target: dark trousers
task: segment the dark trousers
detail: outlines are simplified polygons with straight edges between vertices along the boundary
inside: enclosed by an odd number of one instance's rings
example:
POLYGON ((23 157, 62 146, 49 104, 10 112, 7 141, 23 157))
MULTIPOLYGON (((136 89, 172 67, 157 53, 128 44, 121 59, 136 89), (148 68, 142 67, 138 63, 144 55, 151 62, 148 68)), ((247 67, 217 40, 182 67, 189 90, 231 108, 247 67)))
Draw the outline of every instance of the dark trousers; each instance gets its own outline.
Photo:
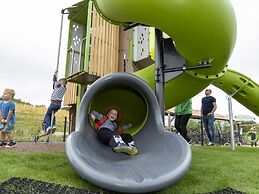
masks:
POLYGON ((175 118, 175 127, 176 129, 188 143, 190 140, 187 135, 187 129, 186 127, 189 120, 192 114, 188 114, 184 115, 176 115, 175 118))
POLYGON ((97 135, 98 138, 103 144, 108 145, 113 147, 116 146, 116 142, 115 144, 113 140, 112 142, 113 136, 121 136, 122 139, 126 144, 132 142, 133 140, 132 136, 130 135, 132 134, 125 133, 119 134, 119 133, 115 131, 111 131, 110 129, 106 128, 102 128, 98 130, 97 135))
MULTIPOLYGON (((46 131, 46 130, 51 124, 51 119, 52 113, 54 110, 54 115, 61 107, 61 102, 51 102, 50 106, 49 106, 44 118, 43 124, 45 133, 46 131)), ((55 125, 55 114, 53 120, 53 125, 55 125)))

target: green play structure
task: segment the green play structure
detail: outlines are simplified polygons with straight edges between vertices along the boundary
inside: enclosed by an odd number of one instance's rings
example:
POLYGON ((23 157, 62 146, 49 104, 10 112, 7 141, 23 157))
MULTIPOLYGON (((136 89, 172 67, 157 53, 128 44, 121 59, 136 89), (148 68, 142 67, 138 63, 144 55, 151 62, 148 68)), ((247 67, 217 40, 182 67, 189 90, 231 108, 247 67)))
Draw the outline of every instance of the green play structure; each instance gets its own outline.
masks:
MULTIPOLYGON (((131 75, 125 73, 111 74, 97 80, 86 93, 81 102, 78 121, 77 131, 69 136, 66 145, 67 156, 71 164, 80 175, 89 181, 100 186, 114 191, 135 193, 151 192, 170 185, 178 180, 188 171, 191 160, 191 154, 189 146, 177 135, 164 131, 157 102, 153 93, 155 89, 155 65, 151 65, 131 75), (139 155, 133 158, 121 157, 113 153, 107 154, 108 148, 103 147, 95 141, 95 135, 92 131, 90 124, 86 121, 87 115, 91 110, 101 111, 110 104, 116 104, 122 109, 125 116, 123 122, 131 122, 134 127, 130 132, 135 135, 136 142, 139 147, 139 155)), ((208 61, 212 65, 208 68, 202 68, 185 71, 165 83, 164 92, 165 109, 173 107, 181 102, 194 96, 200 92, 210 84, 217 86, 235 99, 257 115, 259 115, 259 102, 256 98, 259 92, 259 86, 245 75, 229 69, 227 64, 233 50, 236 38, 236 18, 230 0, 106 0, 94 0, 93 2, 100 15, 108 21, 114 24, 125 26, 133 24, 140 24, 154 27, 166 33, 172 40, 177 53, 185 60, 185 67, 194 67, 208 61)), ((152 56, 154 60, 157 56, 152 56)))
MULTIPOLYGON (((259 105, 256 99, 256 95, 259 91, 258 85, 249 78, 242 74, 234 71, 227 68, 227 63, 234 47, 236 36, 236 24, 234 11, 230 2, 225 0, 203 1, 169 1, 165 0, 157 1, 126 1, 106 0, 108 1, 96 0, 96 4, 100 11, 106 19, 115 23, 125 25, 129 22, 133 22, 147 24, 158 28, 165 32, 174 40, 177 51, 185 58, 188 66, 192 66, 197 65, 200 61, 208 59, 213 59, 211 68, 194 71, 187 71, 172 81, 166 84, 165 89, 165 103, 167 108, 172 107, 184 100, 193 96, 202 91, 205 87, 211 83, 218 87, 228 94, 232 94, 238 92, 233 97, 238 101, 257 115, 259 115, 259 105), (187 88, 191 83, 191 89, 187 88), (182 91, 180 92, 171 92, 173 91, 182 91), (112 7, 116 7, 115 11, 112 7)), ((147 81, 150 86, 154 89, 154 67, 150 66, 144 70, 136 73, 136 75, 147 81)))

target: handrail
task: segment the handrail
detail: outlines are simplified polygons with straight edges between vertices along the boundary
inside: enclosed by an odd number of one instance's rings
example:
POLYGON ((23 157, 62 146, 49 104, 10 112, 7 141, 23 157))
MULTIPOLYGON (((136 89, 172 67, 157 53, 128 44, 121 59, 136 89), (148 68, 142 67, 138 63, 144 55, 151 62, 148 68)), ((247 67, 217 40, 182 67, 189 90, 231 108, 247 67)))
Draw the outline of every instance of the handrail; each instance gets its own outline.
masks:
POLYGON ((82 47, 83 43, 86 39, 86 37, 84 37, 81 42, 80 44, 80 48, 79 59, 79 66, 80 70, 82 70, 81 67, 81 59, 82 55, 81 57, 82 51, 82 47))
POLYGON ((68 49, 69 53, 71 49, 72 51, 72 56, 71 69, 70 75, 73 74, 73 65, 74 57, 74 53, 75 51, 73 47, 72 46, 68 49))

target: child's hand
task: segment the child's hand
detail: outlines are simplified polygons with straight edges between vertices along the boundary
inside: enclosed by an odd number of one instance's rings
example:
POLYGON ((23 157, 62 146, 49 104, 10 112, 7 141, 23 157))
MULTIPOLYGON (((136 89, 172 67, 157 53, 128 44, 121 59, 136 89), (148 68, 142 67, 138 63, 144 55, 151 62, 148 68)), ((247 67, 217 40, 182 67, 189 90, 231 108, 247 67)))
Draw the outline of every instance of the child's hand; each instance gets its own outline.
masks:
POLYGON ((89 114, 89 118, 94 121, 96 118, 93 114, 89 114))
POLYGON ((4 124, 6 124, 8 122, 4 119, 3 119, 0 121, 4 124))
POLYGON ((132 124, 128 123, 130 124, 123 125, 122 128, 124 130, 128 129, 132 127, 132 124))

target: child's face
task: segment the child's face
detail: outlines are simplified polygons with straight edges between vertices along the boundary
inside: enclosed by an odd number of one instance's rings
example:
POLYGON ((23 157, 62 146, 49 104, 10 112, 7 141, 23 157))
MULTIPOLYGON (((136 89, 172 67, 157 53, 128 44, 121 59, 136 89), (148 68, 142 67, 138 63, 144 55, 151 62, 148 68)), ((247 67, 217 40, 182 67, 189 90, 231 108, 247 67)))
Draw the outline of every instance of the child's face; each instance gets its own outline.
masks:
POLYGON ((5 100, 11 100, 13 96, 8 92, 4 92, 2 98, 5 100))
POLYGON ((112 110, 109 111, 107 115, 108 119, 112 120, 110 121, 115 121, 117 118, 118 114, 117 110, 112 109, 112 110))

